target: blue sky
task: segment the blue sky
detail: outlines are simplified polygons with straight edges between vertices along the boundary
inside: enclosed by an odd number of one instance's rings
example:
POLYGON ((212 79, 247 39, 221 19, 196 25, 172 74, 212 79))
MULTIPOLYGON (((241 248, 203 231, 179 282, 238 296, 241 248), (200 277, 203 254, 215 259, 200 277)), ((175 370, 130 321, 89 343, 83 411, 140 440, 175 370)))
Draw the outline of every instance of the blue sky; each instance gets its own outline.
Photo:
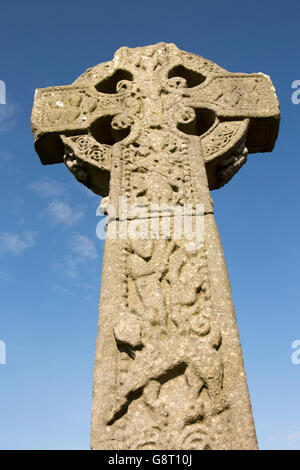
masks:
POLYGON ((0 173, 1 177, 0 220, 0 340, 6 343, 7 363, 0 366, 0 449, 89 449, 89 438, 92 378, 103 245, 96 237, 98 198, 76 182, 63 165, 42 166, 34 151, 30 125, 30 116, 35 88, 72 83, 88 67, 111 59, 115 50, 124 45, 132 47, 161 42, 174 42, 181 49, 200 54, 233 72, 263 72, 270 75, 277 90, 282 112, 281 130, 275 150, 270 154, 250 155, 247 164, 227 186, 212 193, 217 221, 223 243, 232 288, 259 444, 261 449, 300 449, 300 366, 291 362, 291 343, 300 338, 300 253, 299 189, 300 105, 291 103, 292 82, 300 79, 299 2, 295 0, 246 2, 228 0, 211 2, 162 0, 120 2, 73 1, 25 2, 12 0, 1 4, 0 53, 0 77, 7 85, 7 105, 0 105, 0 173))

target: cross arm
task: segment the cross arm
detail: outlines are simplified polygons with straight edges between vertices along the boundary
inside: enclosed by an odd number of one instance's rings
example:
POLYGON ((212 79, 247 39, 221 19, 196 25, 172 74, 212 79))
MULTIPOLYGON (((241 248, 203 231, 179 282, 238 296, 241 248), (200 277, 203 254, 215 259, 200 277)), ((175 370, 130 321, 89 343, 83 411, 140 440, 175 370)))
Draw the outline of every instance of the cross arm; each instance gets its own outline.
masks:
POLYGON ((108 97, 98 93, 93 87, 87 88, 70 85, 71 86, 52 87, 36 90, 32 115, 32 131, 34 135, 35 144, 35 148, 43 164, 63 163, 64 146, 60 135, 72 135, 81 134, 87 132, 99 119, 113 116, 121 112, 121 106, 117 98, 108 97))
POLYGON ((278 102, 274 87, 269 77, 261 73, 253 74, 236 74, 220 73, 218 74, 212 74, 204 83, 199 86, 189 90, 184 99, 187 106, 195 108, 205 108, 213 111, 221 121, 250 119, 246 142, 249 153, 264 152, 272 151, 277 137, 279 127, 280 115, 278 102))

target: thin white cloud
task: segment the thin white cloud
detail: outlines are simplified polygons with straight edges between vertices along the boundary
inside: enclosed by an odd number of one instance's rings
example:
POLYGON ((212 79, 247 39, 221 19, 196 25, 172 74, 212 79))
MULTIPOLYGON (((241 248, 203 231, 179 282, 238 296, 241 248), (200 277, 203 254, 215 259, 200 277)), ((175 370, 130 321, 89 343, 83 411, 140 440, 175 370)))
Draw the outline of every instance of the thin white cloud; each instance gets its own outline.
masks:
POLYGON ((81 264, 89 260, 93 260, 97 258, 97 253, 95 245, 93 241, 88 237, 84 235, 77 234, 73 238, 71 243, 72 251, 74 255, 75 259, 77 259, 77 264, 81 264))
POLYGON ((75 234, 71 239, 69 243, 69 252, 65 256, 63 262, 57 263, 54 268, 62 272, 64 276, 71 279, 75 279, 79 277, 78 271, 80 267, 89 262, 93 261, 98 258, 96 247, 94 243, 88 236, 77 234, 75 234))
POLYGON ((63 268, 63 272, 64 276, 70 279, 74 279, 78 278, 79 274, 78 273, 75 269, 71 269, 63 268))
POLYGON ((0 132, 4 132, 9 131, 14 127, 15 123, 15 115, 18 109, 18 105, 15 103, 9 103, 5 104, 1 104, 0 107, 0 132))
POLYGON ((11 253, 17 255, 21 254, 25 249, 32 247, 35 243, 37 233, 30 231, 24 231, 21 235, 17 233, 11 232, 0 232, 0 253, 11 253))
POLYGON ((59 285, 56 285, 52 286, 51 290, 52 290, 61 294, 63 294, 63 295, 68 293, 69 292, 68 289, 65 288, 59 285))
POLYGON ((7 281, 15 281, 16 279, 16 277, 12 274, 9 272, 4 270, 0 270, 0 280, 7 281))
POLYGON ((5 163, 13 159, 13 154, 12 156, 11 152, 4 150, 0 150, 0 165, 5 163))
POLYGON ((81 283, 77 286, 79 287, 83 287, 85 289, 93 291, 98 291, 97 287, 94 285, 93 284, 84 282, 85 283, 81 283))
POLYGON ((48 178, 45 178, 38 180, 33 183, 29 185, 29 189, 33 190, 36 194, 42 197, 47 198, 55 198, 62 195, 66 192, 65 186, 61 183, 55 180, 48 178))
POLYGON ((48 220, 51 225, 57 225, 59 224, 65 227, 71 227, 77 223, 84 215, 84 211, 81 209, 75 209, 71 208, 69 204, 65 201, 56 199, 58 200, 51 201, 48 205, 47 208, 42 214, 42 215, 47 217, 48 220))
POLYGON ((286 436, 285 439, 290 441, 295 440, 296 440, 300 439, 300 431, 297 431, 293 433, 286 436))

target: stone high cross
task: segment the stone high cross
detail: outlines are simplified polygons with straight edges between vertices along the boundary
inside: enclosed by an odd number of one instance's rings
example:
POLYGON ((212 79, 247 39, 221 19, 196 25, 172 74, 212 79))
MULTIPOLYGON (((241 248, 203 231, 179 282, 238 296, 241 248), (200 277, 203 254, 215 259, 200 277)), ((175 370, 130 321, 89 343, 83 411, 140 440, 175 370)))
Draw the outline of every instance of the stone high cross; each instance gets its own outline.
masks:
MULTIPOLYGON (((247 153, 272 151, 277 136, 280 116, 275 90, 269 77, 261 73, 253 74, 230 73, 217 65, 197 55, 181 51, 173 44, 160 44, 132 49, 123 47, 116 52, 113 61, 100 64, 88 70, 71 85, 36 90, 32 121, 36 150, 43 164, 64 163, 78 180, 100 196, 109 198, 109 205, 118 211, 120 196, 126 197, 128 205, 149 208, 154 204, 164 204, 182 207, 189 204, 191 220, 197 218, 196 207, 203 206, 204 240, 201 246, 187 249, 186 240, 160 236, 160 231, 148 239, 115 236, 106 240, 102 274, 99 328, 95 361, 91 443, 92 449, 256 449, 257 444, 238 333, 226 267, 214 217, 210 191, 225 185, 247 160, 247 153)), ((106 228, 117 221, 108 216, 106 228)), ((158 212, 155 217, 162 218, 167 214, 158 212)))

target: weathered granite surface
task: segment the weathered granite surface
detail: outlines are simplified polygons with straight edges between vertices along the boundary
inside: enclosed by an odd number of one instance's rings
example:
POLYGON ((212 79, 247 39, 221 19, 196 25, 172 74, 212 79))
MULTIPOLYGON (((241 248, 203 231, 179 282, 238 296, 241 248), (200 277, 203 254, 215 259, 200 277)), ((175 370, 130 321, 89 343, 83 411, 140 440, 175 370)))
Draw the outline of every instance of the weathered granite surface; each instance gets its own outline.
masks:
POLYGON ((229 282, 221 245, 214 217, 210 190, 219 188, 228 182, 246 162, 248 153, 272 151, 277 136, 280 116, 275 90, 269 77, 261 73, 251 74, 230 73, 213 63, 197 55, 181 51, 173 44, 160 44, 132 49, 124 47, 116 52, 113 60, 89 69, 71 85, 37 90, 33 109, 32 122, 36 150, 43 164, 64 163, 79 181, 104 198, 102 208, 109 212, 107 230, 114 229, 115 236, 106 240, 103 264, 98 336, 95 363, 91 442, 92 449, 255 449, 257 445, 229 282), (192 245, 187 233, 178 238, 171 222, 171 234, 163 239, 161 224, 152 238, 137 239, 124 234, 122 223, 151 225, 154 221, 162 223, 169 216, 160 208, 150 214, 153 204, 163 204, 174 207, 187 208, 190 221, 194 223, 199 218, 205 233, 200 243, 192 245), (137 205, 146 209, 146 216, 119 214, 120 196, 125 197, 128 206, 137 205), (108 207, 113 207, 117 215, 116 220, 108 207))

